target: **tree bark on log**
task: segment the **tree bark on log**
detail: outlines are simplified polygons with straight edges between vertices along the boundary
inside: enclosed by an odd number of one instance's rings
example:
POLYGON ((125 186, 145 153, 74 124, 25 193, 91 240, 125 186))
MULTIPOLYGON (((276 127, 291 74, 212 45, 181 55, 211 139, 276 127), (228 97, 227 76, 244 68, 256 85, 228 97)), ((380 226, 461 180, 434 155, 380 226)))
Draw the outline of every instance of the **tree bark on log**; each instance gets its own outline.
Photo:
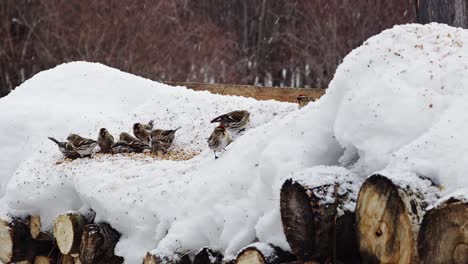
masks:
POLYGON ((36 240, 32 239, 28 225, 16 219, 11 222, 0 221, 0 261, 7 263, 25 261, 33 261, 36 255, 42 254, 46 255, 52 251, 54 244, 52 240, 36 240))
POLYGON ((248 246, 241 251, 237 256, 235 264, 278 264, 296 260, 296 257, 292 253, 284 251, 280 248, 270 244, 256 243, 248 246))
POLYGON ((192 264, 191 260, 187 254, 178 254, 173 258, 171 258, 163 256, 159 256, 148 253, 147 253, 143 261, 143 264, 165 264, 169 263, 174 264, 192 264))
POLYGON ((418 240, 418 252, 421 263, 426 263, 441 264, 445 263, 464 264, 468 263, 468 203, 452 198, 443 203, 439 206, 428 211, 425 215, 421 224, 418 240))
POLYGON ((61 253, 65 255, 70 254, 75 254, 79 252, 82 233, 84 227, 86 223, 85 219, 82 215, 73 213, 66 214, 60 215, 55 219, 54 224, 54 236, 57 242, 58 247, 61 253))
POLYGON ((416 240, 419 229, 419 223, 427 206, 421 193, 412 189, 408 186, 402 186, 381 175, 373 175, 367 179, 361 187, 358 198, 356 211, 357 233, 362 262, 365 263, 416 263, 418 259, 416 247, 416 240))
POLYGON ((80 249, 80 254, 79 256, 81 263, 86 264, 100 263, 119 264, 123 262, 123 258, 114 255, 114 249, 116 244, 121 236, 119 232, 114 229, 108 224, 104 223, 98 224, 90 224, 85 226, 82 235, 80 249))
POLYGON ((195 255, 194 259, 193 264, 222 264, 223 262, 223 256, 220 252, 207 248, 203 248, 195 255))
POLYGON ((315 261, 324 262, 329 261, 336 262, 337 259, 351 263, 358 263, 359 257, 357 243, 355 236, 355 218, 354 213, 343 210, 343 214, 338 214, 338 209, 350 202, 349 195, 338 195, 338 185, 327 185, 310 188, 290 179, 283 184, 281 189, 280 206, 283 229, 290 247, 299 260, 304 261, 315 261), (331 196, 335 197, 334 202, 330 202, 322 197, 331 196))

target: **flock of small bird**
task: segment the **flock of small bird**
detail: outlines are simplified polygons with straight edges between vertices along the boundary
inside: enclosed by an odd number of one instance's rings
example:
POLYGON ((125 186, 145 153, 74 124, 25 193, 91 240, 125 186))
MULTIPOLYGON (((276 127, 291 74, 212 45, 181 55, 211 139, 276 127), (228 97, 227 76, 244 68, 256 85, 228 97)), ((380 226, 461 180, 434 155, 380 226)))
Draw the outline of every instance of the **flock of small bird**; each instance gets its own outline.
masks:
MULTIPOLYGON (((114 138, 106 128, 100 128, 97 140, 82 137, 76 134, 70 134, 65 142, 61 142, 52 137, 48 138, 58 145, 60 152, 67 158, 74 159, 92 156, 98 145, 101 153, 117 154, 118 153, 156 153, 154 154, 166 153, 173 143, 177 131, 180 127, 170 130, 154 129, 153 119, 148 124, 136 123, 133 126, 133 136, 126 132, 122 132, 119 136, 119 140, 115 142, 114 138)), ((224 114, 213 119, 210 123, 219 123, 208 139, 208 146, 214 153, 216 159, 219 157, 215 154, 225 149, 229 144, 233 142, 228 130, 239 133, 247 127, 250 121, 250 113, 245 110, 238 110, 224 114)))
MULTIPOLYGON (((96 147, 99 146, 101 153, 108 153, 112 154, 123 153, 156 153, 154 154, 166 153, 171 146, 175 138, 175 134, 180 127, 171 130, 153 129, 153 120, 147 124, 137 123, 133 125, 133 136, 126 132, 122 132, 119 136, 119 140, 115 142, 113 137, 106 128, 100 128, 97 140, 82 137, 76 134, 70 134, 67 138, 67 142, 61 142, 51 137, 48 138, 57 144, 62 154, 67 158, 74 159, 92 156, 96 147)), ((219 123, 208 139, 208 146, 212 150, 216 160, 218 157, 216 153, 224 150, 233 141, 229 131, 239 133, 245 130, 250 121, 250 113, 245 110, 237 110, 219 116, 210 121, 213 123, 219 123)), ((300 95, 296 98, 300 109, 315 99, 304 95, 300 95)))

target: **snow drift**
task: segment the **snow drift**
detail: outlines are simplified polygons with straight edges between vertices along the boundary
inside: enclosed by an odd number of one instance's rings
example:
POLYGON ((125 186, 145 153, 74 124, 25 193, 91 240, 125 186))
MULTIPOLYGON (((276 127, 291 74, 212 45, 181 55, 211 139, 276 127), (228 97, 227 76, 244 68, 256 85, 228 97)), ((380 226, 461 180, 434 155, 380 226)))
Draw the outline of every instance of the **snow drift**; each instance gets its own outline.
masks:
MULTIPOLYGON (((97 64, 79 62, 62 65, 37 75, 0 100, 0 123, 4 132, 0 135, 0 168, 3 214, 24 215, 38 212, 48 228, 57 214, 70 210, 96 210, 97 221, 106 221, 123 234, 116 248, 116 254, 125 257, 126 263, 139 263, 149 249, 164 254, 176 252, 194 252, 203 247, 220 250, 227 256, 234 256, 238 250, 256 240, 288 248, 281 226, 279 214, 279 189, 285 178, 298 176, 306 182, 330 173, 336 176, 320 179, 333 181, 351 175, 364 179, 373 172, 380 171, 400 181, 412 182, 411 174, 424 176, 443 186, 446 194, 467 195, 459 188, 468 187, 467 146, 463 136, 467 134, 468 64, 468 34, 466 30, 435 24, 397 26, 370 39, 349 54, 338 68, 327 92, 320 100, 300 110, 293 104, 214 95, 204 92, 194 92, 181 87, 169 87, 97 64), (189 161, 158 160, 151 157, 105 156, 55 164, 61 157, 55 146, 47 140, 47 136, 63 138, 72 131, 95 139, 99 127, 107 127, 115 136, 122 131, 129 131, 133 122, 155 119, 156 127, 167 128, 183 126, 176 138, 175 147, 201 153, 189 161), (215 115, 237 109, 245 109, 251 112, 252 125, 216 161, 208 150, 205 141, 214 126, 208 122, 215 115)), ((417 187, 422 188, 431 183, 417 181, 417 187)))

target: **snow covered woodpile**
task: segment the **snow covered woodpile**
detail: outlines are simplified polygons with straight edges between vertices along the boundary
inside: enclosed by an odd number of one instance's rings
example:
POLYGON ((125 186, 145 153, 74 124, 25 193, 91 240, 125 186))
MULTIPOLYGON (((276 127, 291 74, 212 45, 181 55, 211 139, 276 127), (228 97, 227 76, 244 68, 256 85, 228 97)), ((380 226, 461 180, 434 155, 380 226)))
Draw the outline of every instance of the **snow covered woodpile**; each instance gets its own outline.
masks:
POLYGON ((40 240, 32 237, 36 224, 26 223, 29 216, 40 216, 40 233, 53 234, 54 238, 46 243, 60 243, 58 257, 70 261, 142 263, 191 263, 195 258, 230 263, 268 263, 280 256, 280 252, 292 252, 296 262, 347 261, 410 263, 430 259, 435 263, 466 263, 468 235, 463 228, 467 218, 468 175, 468 147, 464 136, 468 134, 468 59, 468 31, 437 24, 397 26, 371 38, 345 58, 324 97, 300 109, 294 104, 217 95, 163 85, 97 64, 80 62, 63 65, 37 75, 0 101, 0 123, 4 132, 0 136, 1 220, 0 239, 8 242, 0 254, 4 262, 42 257, 40 240), (196 154, 187 160, 167 160, 161 157, 142 154, 130 155, 102 155, 65 162, 48 136, 63 138, 72 132, 94 139, 102 126, 114 134, 131 131, 132 123, 153 120, 159 128, 180 128, 174 142, 173 149, 196 154), (214 127, 209 121, 220 114, 239 109, 249 110, 251 122, 246 131, 234 136, 234 142, 215 160, 205 141, 214 127), (15 247, 18 235, 25 236, 29 246, 22 244, 15 247), (450 236, 436 241, 427 238, 446 235, 450 236), (86 220, 70 217, 63 215, 81 215, 86 220))

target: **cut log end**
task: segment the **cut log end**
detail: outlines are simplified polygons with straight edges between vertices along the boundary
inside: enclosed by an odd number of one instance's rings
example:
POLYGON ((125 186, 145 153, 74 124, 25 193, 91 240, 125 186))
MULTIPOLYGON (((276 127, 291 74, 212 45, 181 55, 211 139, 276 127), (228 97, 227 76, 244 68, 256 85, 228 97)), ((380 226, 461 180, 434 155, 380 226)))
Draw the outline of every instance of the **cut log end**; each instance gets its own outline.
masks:
POLYGON ((46 256, 36 256, 34 260, 34 264, 53 264, 57 263, 56 259, 52 257, 46 256))
POLYGON ((54 226, 54 235, 61 253, 66 255, 71 254, 78 253, 79 251, 80 242, 83 229, 85 223, 85 219, 81 215, 77 214, 64 214, 59 216, 55 219, 54 226))
POLYGON ((283 225, 283 229, 289 243, 294 253, 299 259, 306 260, 312 259, 314 250, 314 238, 315 234, 313 226, 313 217, 311 204, 309 201, 309 197, 307 194, 307 190, 300 184, 291 180, 287 180, 283 185, 281 189, 280 205, 281 213, 281 217, 283 225))
POLYGON ((300 261, 313 261, 326 262, 335 257, 348 263, 356 263, 359 259, 355 234, 355 217, 353 212, 344 211, 343 215, 338 213, 338 208, 343 208, 344 205, 351 202, 348 194, 338 195, 339 186, 335 184, 331 184, 313 187, 309 187, 289 179, 283 185, 281 189, 280 203, 281 217, 284 232, 291 249, 300 261), (334 197, 334 202, 332 202, 326 197, 334 197))
POLYGON ((412 220, 417 218, 418 213, 424 205, 408 190, 396 185, 386 177, 379 175, 374 175, 367 179, 360 189, 356 211, 357 226, 359 245, 362 261, 366 263, 372 263, 376 262, 385 263, 412 263, 417 255, 416 250, 415 234, 419 228, 417 221, 412 220), (407 200, 411 200, 411 208, 406 207, 407 200))
POLYGON ((41 233, 41 221, 40 216, 34 215, 35 216, 30 216, 29 220, 29 224, 30 232, 32 238, 35 239, 39 238, 39 237, 41 233))
POLYGON ((119 257, 114 256, 114 248, 120 237, 120 234, 108 224, 104 223, 98 224, 90 224, 85 226, 83 231, 80 248, 80 256, 81 263, 86 264, 91 264, 106 259, 107 263, 120 263, 124 260, 119 257))
POLYGON ((271 244, 255 243, 243 249, 237 256, 235 264, 274 264, 285 263, 296 260, 296 257, 292 253, 282 250, 282 249, 271 244))
POLYGON ((418 252, 421 263, 431 263, 438 264, 447 263, 464 264, 468 263, 468 203, 462 202, 454 199, 450 199, 442 205, 428 211, 424 217, 418 237, 418 252))
POLYGON ((10 228, 7 221, 0 220, 0 261, 4 263, 7 263, 11 261, 13 257, 13 239, 10 232, 10 228))
POLYGON ((261 252, 255 249, 247 249, 237 257, 236 264, 268 264, 265 259, 265 258, 261 252))
POLYGON ((152 253, 147 253, 143 261, 143 264, 165 264, 169 263, 176 264, 190 264, 192 263, 188 255, 184 254, 185 255, 179 254, 175 254, 177 255, 173 258, 164 257, 151 254, 152 253))

